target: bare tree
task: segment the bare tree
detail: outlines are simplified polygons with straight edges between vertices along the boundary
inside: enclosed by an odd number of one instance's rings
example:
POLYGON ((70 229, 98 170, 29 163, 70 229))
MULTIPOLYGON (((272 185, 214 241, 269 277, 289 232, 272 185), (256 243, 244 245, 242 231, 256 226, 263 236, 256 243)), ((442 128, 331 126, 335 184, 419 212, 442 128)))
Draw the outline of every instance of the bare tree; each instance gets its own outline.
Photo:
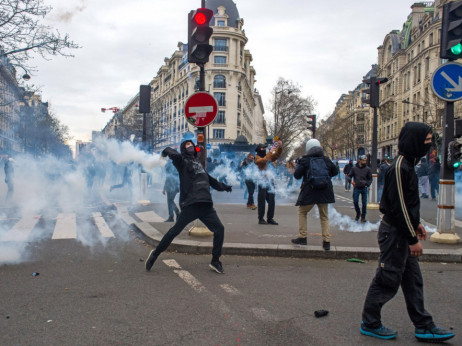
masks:
POLYGON ((70 40, 67 34, 63 36, 56 30, 41 23, 44 17, 50 12, 52 8, 44 5, 44 0, 0 0, 0 56, 7 56, 10 62, 16 67, 21 67, 26 73, 32 69, 28 62, 32 57, 32 51, 39 54, 46 59, 51 55, 72 56, 67 50, 80 47, 70 40))
POLYGON ((314 110, 315 102, 311 97, 303 98, 299 87, 292 82, 280 78, 273 90, 273 96, 271 110, 277 116, 277 122, 269 122, 267 128, 268 132, 272 135, 277 135, 283 143, 283 150, 282 157, 285 157, 297 145, 307 137, 309 133, 307 129, 307 115, 311 114, 314 110))

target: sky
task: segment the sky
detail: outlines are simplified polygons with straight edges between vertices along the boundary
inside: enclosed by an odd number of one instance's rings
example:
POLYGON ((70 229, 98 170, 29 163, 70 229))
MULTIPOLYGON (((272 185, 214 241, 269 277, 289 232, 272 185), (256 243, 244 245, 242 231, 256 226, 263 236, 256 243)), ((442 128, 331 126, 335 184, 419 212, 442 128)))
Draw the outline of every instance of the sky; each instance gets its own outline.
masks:
MULTIPOLYGON (((171 57, 180 41, 187 43, 187 13, 201 6, 201 0, 45 0, 53 9, 43 22, 63 33, 68 33, 71 39, 83 48, 72 51, 74 58, 52 57, 48 61, 38 57, 31 63, 38 68, 29 83, 40 86, 43 101, 50 103, 51 110, 63 124, 68 126, 73 140, 91 140, 91 130, 101 131, 112 116, 111 112, 102 113, 100 108, 123 107, 139 92, 139 85, 149 83, 164 63, 164 57, 171 57)), ((252 64, 256 71, 256 86, 262 97, 266 117, 271 117, 270 107, 271 91, 280 77, 292 81, 301 87, 302 96, 311 96, 317 103, 315 113, 322 119, 331 113, 341 95, 355 88, 377 60, 377 49, 391 30, 400 30, 411 11, 411 5, 416 1, 402 0, 341 0, 322 1, 304 0, 252 0, 235 0, 240 17, 244 19, 244 28, 248 41, 246 47, 254 57, 252 64)))

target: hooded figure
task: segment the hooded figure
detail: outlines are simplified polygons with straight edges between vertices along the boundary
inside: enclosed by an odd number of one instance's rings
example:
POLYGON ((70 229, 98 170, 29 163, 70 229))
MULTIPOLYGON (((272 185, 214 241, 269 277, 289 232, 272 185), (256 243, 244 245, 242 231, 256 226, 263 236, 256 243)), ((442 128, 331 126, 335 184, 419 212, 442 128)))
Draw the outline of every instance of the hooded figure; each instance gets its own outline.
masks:
POLYGON ((200 162, 198 156, 199 148, 195 146, 191 140, 186 140, 181 144, 180 149, 181 154, 172 148, 168 147, 161 152, 163 157, 168 156, 172 161, 179 174, 180 186, 180 201, 181 213, 177 216, 177 220, 174 226, 165 234, 155 250, 151 251, 145 263, 146 270, 149 271, 160 254, 165 251, 173 240, 188 224, 197 219, 201 220, 210 231, 214 233, 212 255, 212 260, 210 264, 210 268, 218 273, 224 273, 220 259, 224 237, 224 227, 217 215, 215 210, 210 192, 210 186, 219 191, 223 191, 232 192, 232 187, 219 182, 208 174, 200 162))
POLYGON ((431 145, 431 128, 423 123, 407 122, 400 132, 398 145, 399 153, 385 174, 385 184, 380 205, 380 209, 384 215, 377 234, 380 250, 379 264, 375 276, 370 285, 364 305, 360 330, 362 334, 382 339, 391 339, 396 337, 397 333, 383 325, 381 321, 381 311, 383 306, 396 295, 398 288, 402 288, 408 314, 415 327, 415 337, 420 341, 430 342, 447 340, 455 336, 454 332, 436 326, 430 313, 426 311, 424 304, 423 281, 418 258, 423 252, 422 246, 418 240, 425 240, 427 236, 424 226, 420 222, 419 209, 420 205, 417 178, 414 168, 416 164, 428 151, 431 145))

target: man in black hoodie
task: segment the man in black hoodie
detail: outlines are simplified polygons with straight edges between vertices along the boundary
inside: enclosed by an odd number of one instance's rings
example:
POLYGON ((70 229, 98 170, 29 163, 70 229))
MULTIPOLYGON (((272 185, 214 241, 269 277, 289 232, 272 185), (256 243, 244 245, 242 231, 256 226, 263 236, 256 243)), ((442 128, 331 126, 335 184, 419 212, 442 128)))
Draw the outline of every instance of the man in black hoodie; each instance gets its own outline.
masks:
POLYGON ((233 187, 219 182, 208 174, 198 159, 198 150, 192 141, 188 140, 182 143, 180 147, 181 154, 175 150, 168 147, 161 152, 163 157, 168 156, 172 161, 179 174, 180 184, 180 196, 179 200, 181 211, 174 226, 165 234, 155 250, 151 251, 145 264, 146 270, 149 271, 152 267, 159 255, 166 250, 173 240, 188 224, 197 219, 201 220, 214 235, 213 239, 212 260, 209 266, 213 270, 222 275, 224 272, 220 259, 224 237, 224 227, 217 215, 216 211, 213 207, 213 203, 210 191, 210 186, 219 191, 224 191, 231 192, 233 187))
POLYGON ((427 236, 425 229, 420 222, 420 206, 418 182, 414 167, 430 148, 432 135, 431 128, 423 123, 409 122, 402 128, 398 141, 399 154, 388 169, 385 175, 385 183, 380 205, 380 210, 384 215, 378 231, 378 239, 380 250, 379 265, 374 278, 369 288, 364 305, 360 330, 362 334, 383 339, 393 339, 398 334, 381 323, 381 310, 384 304, 393 298, 401 285, 408 313, 415 327, 415 337, 420 341, 443 341, 451 338, 456 334, 436 326, 433 321, 432 316, 424 309, 423 286, 423 281, 418 259, 423 254, 422 246, 419 240, 425 240, 427 236))
POLYGON ((367 202, 368 187, 372 184, 372 176, 370 167, 367 166, 367 159, 366 155, 361 155, 359 158, 359 162, 351 170, 348 176, 349 180, 353 179, 352 183, 354 187, 353 193, 353 197, 354 205, 356 211, 356 215, 355 219, 357 222, 361 216, 361 222, 366 222, 367 202), (360 209, 359 204, 359 196, 362 196, 362 210, 360 209))

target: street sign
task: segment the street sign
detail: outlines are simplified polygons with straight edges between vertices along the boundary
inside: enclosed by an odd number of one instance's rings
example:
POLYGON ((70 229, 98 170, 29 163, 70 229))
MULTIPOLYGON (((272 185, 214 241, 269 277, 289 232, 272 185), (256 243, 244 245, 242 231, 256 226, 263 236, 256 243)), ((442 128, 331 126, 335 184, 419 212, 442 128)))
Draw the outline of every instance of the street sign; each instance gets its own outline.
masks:
POLYGON ((443 100, 447 101, 452 102, 462 99, 462 64, 451 62, 443 65, 437 68, 433 74, 432 79, 432 89, 436 96, 443 100))
POLYGON ((209 151, 212 147, 212 145, 211 144, 207 144, 206 147, 209 151))
POLYGON ((206 92, 197 92, 189 97, 185 105, 185 115, 189 123, 194 126, 199 127, 204 127, 212 123, 215 118, 217 114, 218 106, 215 98, 206 92))

